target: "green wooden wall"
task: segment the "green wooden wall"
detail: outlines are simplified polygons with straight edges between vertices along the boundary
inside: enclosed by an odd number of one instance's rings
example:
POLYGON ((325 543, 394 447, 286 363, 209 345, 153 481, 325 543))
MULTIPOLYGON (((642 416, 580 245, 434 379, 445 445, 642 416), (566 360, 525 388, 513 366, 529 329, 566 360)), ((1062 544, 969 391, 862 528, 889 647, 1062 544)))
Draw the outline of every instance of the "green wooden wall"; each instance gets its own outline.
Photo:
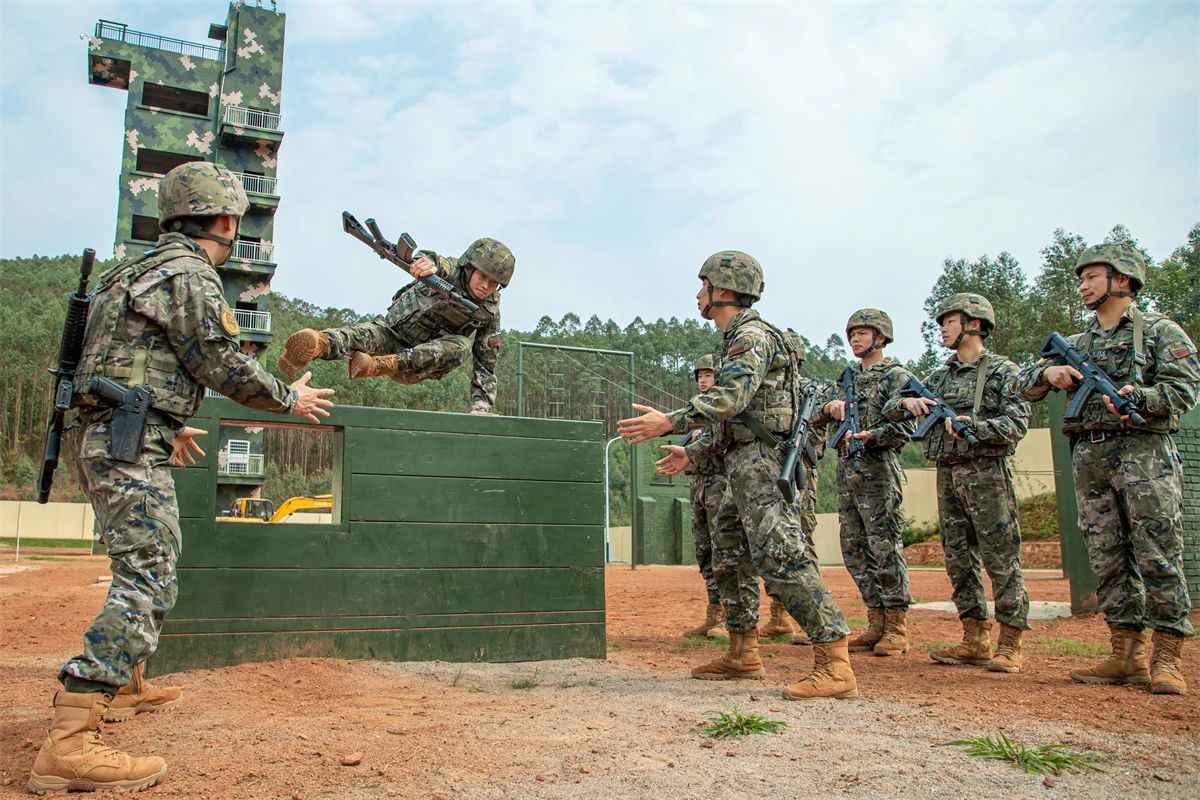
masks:
MULTIPOLYGON (((599 423, 526 419, 340 406, 323 426, 336 430, 334 525, 215 522, 213 513, 217 484, 215 447, 194 467, 175 471, 184 541, 179 571, 180 594, 149 667, 151 674, 295 656, 312 656, 393 660, 512 661, 605 656, 603 430, 599 423)), ((287 423, 291 418, 251 411, 224 399, 207 399, 192 424, 207 430, 212 441, 221 421, 287 423)))
POLYGON ((664 454, 658 449, 663 442, 676 441, 681 437, 675 436, 638 445, 636 488, 638 515, 636 525, 632 533, 634 554, 638 564, 695 564, 695 557, 691 529, 691 514, 689 500, 689 479, 684 474, 672 477, 660 475, 655 471, 654 462, 664 454))

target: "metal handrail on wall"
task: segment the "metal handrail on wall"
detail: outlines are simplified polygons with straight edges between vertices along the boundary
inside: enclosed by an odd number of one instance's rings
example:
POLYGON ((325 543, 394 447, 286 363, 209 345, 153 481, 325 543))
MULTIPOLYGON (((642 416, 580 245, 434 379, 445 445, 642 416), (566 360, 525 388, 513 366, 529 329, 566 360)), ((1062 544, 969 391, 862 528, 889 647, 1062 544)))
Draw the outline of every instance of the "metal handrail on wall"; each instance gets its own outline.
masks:
POLYGON ((246 191, 265 195, 278 196, 278 179, 274 177, 245 173, 235 173, 240 179, 246 191))
POLYGON ((168 51, 218 61, 224 61, 224 48, 200 43, 186 41, 128 29, 125 24, 104 20, 98 20, 95 30, 95 37, 133 45, 168 51))
POLYGON ((223 117, 225 123, 239 127, 251 127, 263 130, 278 131, 281 125, 281 117, 279 113, 237 106, 226 106, 223 117))
POLYGON ((267 263, 271 263, 273 245, 268 243, 255 242, 242 240, 235 241, 233 258, 267 263))
POLYGON ((237 323, 242 330, 260 333, 269 333, 271 329, 271 312, 237 309, 234 310, 237 323))

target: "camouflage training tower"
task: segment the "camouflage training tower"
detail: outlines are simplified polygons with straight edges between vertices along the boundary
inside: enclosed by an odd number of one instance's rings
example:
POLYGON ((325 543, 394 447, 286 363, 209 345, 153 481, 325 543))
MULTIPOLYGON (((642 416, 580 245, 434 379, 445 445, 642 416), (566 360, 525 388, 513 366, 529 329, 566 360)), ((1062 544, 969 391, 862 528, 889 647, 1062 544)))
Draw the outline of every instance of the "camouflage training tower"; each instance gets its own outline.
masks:
MULTIPOLYGON (((271 316, 268 304, 270 282, 276 268, 273 251, 274 213, 279 203, 277 164, 283 133, 280 114, 285 16, 259 2, 231 2, 224 24, 211 23, 207 32, 211 43, 190 42, 133 30, 124 24, 100 19, 88 41, 88 77, 90 84, 128 91, 114 251, 117 258, 135 257, 152 246, 158 237, 156 191, 160 178, 173 167, 192 161, 220 162, 240 176, 250 201, 230 261, 218 268, 228 305, 235 310, 244 348, 258 353, 271 341, 271 316)), ((223 458, 217 504, 227 508, 233 497, 251 495, 263 482, 262 436, 219 442, 223 458)))

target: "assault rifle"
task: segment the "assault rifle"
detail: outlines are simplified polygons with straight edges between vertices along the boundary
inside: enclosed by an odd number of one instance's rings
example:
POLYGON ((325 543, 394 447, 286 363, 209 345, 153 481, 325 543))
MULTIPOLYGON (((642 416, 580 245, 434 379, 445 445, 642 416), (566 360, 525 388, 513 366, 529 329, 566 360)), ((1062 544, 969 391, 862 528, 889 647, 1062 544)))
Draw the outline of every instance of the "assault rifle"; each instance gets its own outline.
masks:
POLYGON ((861 471, 861 458, 866 449, 863 441, 853 436, 861 431, 858 407, 858 398, 854 388, 854 380, 853 367, 847 367, 838 379, 837 384, 843 391, 845 403, 845 414, 842 423, 833 433, 832 440, 835 446, 840 446, 847 433, 852 434, 847 447, 848 456, 854 459, 855 469, 861 471))
POLYGON ((816 468, 818 460, 817 452, 810 442, 811 420, 816 405, 817 385, 813 382, 802 394, 794 427, 787 442, 783 466, 775 484, 787 503, 794 503, 798 494, 806 489, 806 466, 816 468))
POLYGON ((74 377, 82 351, 83 341, 91 299, 87 293, 87 287, 94 264, 95 250, 88 248, 83 251, 78 289, 69 296, 66 316, 61 340, 57 367, 50 370, 57 380, 53 401, 47 424, 47 432, 40 472, 36 482, 37 502, 43 504, 48 502, 53 480, 53 476, 58 464, 65 413, 72 407, 74 377))
MULTIPOLYGON (((1119 394, 1119 388, 1104 371, 1095 365, 1090 357, 1079 353, 1056 331, 1048 337, 1041 351, 1042 358, 1058 356, 1084 376, 1078 383, 1073 400, 1064 412, 1064 420, 1078 419, 1081 415, 1083 406, 1094 392, 1099 392, 1110 400, 1120 414, 1129 416, 1131 422, 1138 425, 1147 425, 1146 421, 1137 409, 1137 401, 1132 397, 1119 394)), ((1057 387, 1050 386, 1053 390, 1057 391, 1057 387)))
POLYGON ((900 389, 899 396, 907 398, 922 398, 931 400, 936 404, 928 408, 921 422, 912 435, 912 440, 919 441, 925 439, 935 425, 942 424, 943 420, 950 420, 952 429, 955 435, 965 440, 971 445, 978 444, 974 422, 958 420, 959 413, 940 394, 928 389, 917 377, 911 377, 900 389))
MULTIPOLYGON (((349 211, 342 211, 342 218, 344 231, 371 248, 380 258, 388 261, 399 267, 407 273, 412 265, 416 242, 408 233, 402 233, 399 240, 394 244, 385 239, 374 218, 367 218, 365 228, 349 211)), ((417 279, 434 291, 468 313, 472 318, 484 323, 492 321, 492 315, 473 301, 461 295, 452 284, 436 274, 432 274, 417 279)))

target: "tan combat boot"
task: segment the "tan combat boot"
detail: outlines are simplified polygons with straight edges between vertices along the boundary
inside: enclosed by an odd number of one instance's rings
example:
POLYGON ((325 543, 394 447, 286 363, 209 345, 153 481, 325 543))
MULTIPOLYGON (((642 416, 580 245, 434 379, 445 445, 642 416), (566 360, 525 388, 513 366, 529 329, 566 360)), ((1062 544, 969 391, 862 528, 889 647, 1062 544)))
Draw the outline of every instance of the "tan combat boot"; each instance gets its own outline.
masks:
POLYGON ((312 329, 305 328, 289 336, 284 345, 284 351, 277 361, 277 366, 287 377, 292 378, 313 360, 327 354, 330 346, 330 340, 325 333, 312 329))
POLYGON ((859 697, 856 680, 850 664, 848 648, 848 636, 828 643, 814 643, 814 667, 811 673, 800 682, 783 688, 783 697, 788 700, 797 700, 827 697, 842 699, 850 699, 859 697))
POLYGON ((992 662, 993 654, 990 638, 991 622, 972 618, 961 618, 964 633, 962 643, 951 648, 931 651, 929 656, 936 662, 954 665, 964 665, 987 666, 992 662))
POLYGON ((868 652, 873 650, 875 645, 883 638, 885 615, 883 608, 872 608, 867 608, 868 616, 868 627, 856 637, 850 640, 848 646, 850 652, 868 652))
POLYGON ((682 635, 686 637, 699 638, 714 638, 718 636, 725 636, 723 607, 719 604, 708 604, 705 619, 700 626, 684 631, 682 635))
POLYGON ((730 632, 730 642, 728 652, 719 658, 693 669, 691 673, 692 677, 703 680, 754 679, 761 678, 765 672, 759 651, 758 630, 752 630, 744 633, 730 632))
POLYGON ((1108 658, 1095 666, 1069 672, 1070 679, 1077 682, 1099 684, 1146 684, 1150 682, 1150 670, 1146 655, 1146 637, 1144 632, 1112 628, 1111 632, 1112 652, 1108 658))
POLYGON ((393 354, 381 356, 375 356, 362 352, 354 352, 350 360, 348 370, 350 378, 354 379, 380 376, 391 377, 396 374, 399 364, 399 356, 393 354))
POLYGON ((1021 643, 1023 630, 1006 624, 1001 623, 1001 631, 995 655, 987 664, 988 671, 1011 673, 1019 673, 1022 668, 1022 647, 1021 643))
POLYGON ((1181 654, 1183 638, 1172 634, 1156 631, 1153 635, 1153 649, 1150 668, 1150 676, 1151 692, 1155 694, 1166 694, 1187 695, 1187 688, 1181 669, 1181 654))
POLYGON ((99 727, 110 700, 104 693, 71 693, 64 690, 57 693, 54 700, 54 715, 47 736, 36 758, 27 786, 28 790, 37 794, 52 792, 114 790, 140 791, 156 783, 167 771, 167 763, 158 756, 142 757, 131 756, 102 744, 99 727))
POLYGON ((812 643, 806 633, 798 630, 792 637, 790 644, 802 646, 807 646, 812 643))
POLYGON ((907 636, 906 609, 883 609, 885 615, 883 636, 874 647, 873 651, 876 656, 888 656, 904 654, 911 648, 907 636))
POLYGON ((768 623, 759 629, 759 636, 767 638, 792 635, 797 632, 798 628, 792 619, 783 603, 773 597, 770 606, 770 615, 768 623))
POLYGON ((113 699, 105 714, 104 719, 110 722, 119 722, 130 718, 139 713, 162 711, 180 703, 182 692, 178 687, 159 688, 144 679, 144 663, 140 663, 134 668, 132 680, 123 687, 113 699))

